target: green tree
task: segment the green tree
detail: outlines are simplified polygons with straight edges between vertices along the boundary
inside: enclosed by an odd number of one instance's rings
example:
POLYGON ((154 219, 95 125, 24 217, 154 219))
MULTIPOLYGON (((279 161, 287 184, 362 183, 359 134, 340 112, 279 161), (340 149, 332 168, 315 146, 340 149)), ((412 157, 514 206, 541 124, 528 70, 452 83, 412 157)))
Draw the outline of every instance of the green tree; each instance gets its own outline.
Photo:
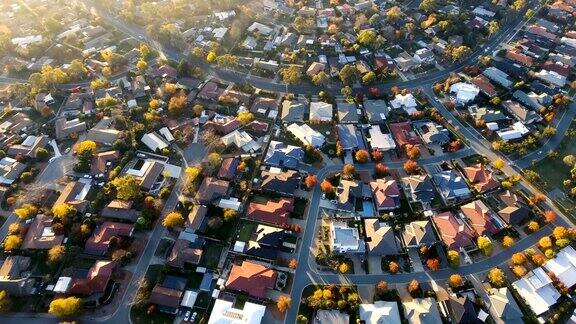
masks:
POLYGON ((358 34, 358 38, 357 41, 360 45, 368 47, 372 47, 374 46, 374 42, 376 39, 377 34, 376 33, 373 29, 365 29, 367 30, 363 30, 358 34))
POLYGON ((41 161, 46 161, 49 156, 49 155, 48 151, 44 148, 37 148, 35 152, 36 156, 37 159, 41 161))
POLYGON ((320 72, 312 76, 311 81, 316 85, 322 85, 327 83, 329 79, 328 75, 323 71, 320 71, 320 72))
POLYGON ((340 71, 339 76, 342 82, 343 83, 347 85, 348 84, 352 82, 354 78, 356 78, 359 73, 358 69, 353 65, 347 64, 340 71))
POLYGON ((419 6, 419 9, 428 13, 433 12, 436 8, 436 1, 434 0, 422 0, 419 6))

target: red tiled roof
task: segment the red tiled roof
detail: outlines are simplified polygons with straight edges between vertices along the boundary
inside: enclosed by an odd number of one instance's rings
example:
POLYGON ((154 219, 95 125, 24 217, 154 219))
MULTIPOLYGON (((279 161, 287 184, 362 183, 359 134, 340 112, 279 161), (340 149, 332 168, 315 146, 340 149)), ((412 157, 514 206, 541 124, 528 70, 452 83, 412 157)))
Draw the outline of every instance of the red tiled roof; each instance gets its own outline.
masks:
POLYGON ((182 290, 178 290, 164 287, 159 284, 156 284, 153 289, 151 293, 149 301, 150 303, 171 308, 178 308, 183 294, 182 290))
POLYGON ((78 278, 73 280, 68 293, 75 294, 90 295, 96 293, 103 293, 112 275, 112 273, 116 266, 116 262, 110 261, 99 260, 91 267, 86 278, 78 278))
POLYGON ((539 26, 532 26, 529 28, 529 32, 536 35, 555 41, 557 37, 556 35, 546 30, 546 28, 539 26))
POLYGON ((493 177, 493 173, 482 165, 480 164, 464 168, 465 173, 470 182, 472 182, 475 188, 478 192, 482 192, 490 190, 495 188, 499 186, 499 184, 493 177))
POLYGON ((496 89, 492 83, 484 76, 483 75, 479 75, 471 79, 471 82, 479 88, 485 94, 490 97, 494 97, 497 93, 496 89))
POLYGON ((130 224, 119 223, 113 222, 104 222, 92 236, 88 239, 86 243, 85 248, 86 253, 98 255, 103 255, 107 253, 110 243, 111 238, 117 236, 131 236, 134 226, 130 224))
POLYGON ((226 283, 226 288, 238 291, 248 292, 251 296, 263 299, 265 298, 267 289, 274 289, 277 274, 275 270, 271 269, 259 264, 248 261, 243 261, 242 265, 233 265, 226 283))
POLYGON ((376 205, 379 210, 386 209, 393 209, 397 207, 398 199, 400 192, 398 185, 396 181, 392 179, 377 179, 376 181, 370 182, 370 186, 372 190, 376 203, 376 205))
POLYGON ((232 180, 234 177, 236 173, 236 169, 238 165, 237 161, 239 161, 234 158, 228 158, 224 159, 219 170, 218 174, 218 178, 226 180, 232 180))
POLYGON ((480 235, 490 235, 496 233, 496 228, 491 221, 492 217, 488 208, 482 201, 476 200, 460 207, 463 214, 467 217, 470 222, 473 229, 480 235))
POLYGON ((517 50, 508 50, 506 54, 506 58, 524 65, 528 67, 532 67, 533 61, 532 57, 526 55, 517 50))
POLYGON ((415 145, 423 143, 420 138, 413 129, 410 122, 401 122, 399 123, 390 124, 389 126, 392 133, 399 146, 403 146, 409 144, 415 145))
POLYGON ((246 213, 246 217, 250 219, 267 223, 279 225, 283 225, 287 224, 287 220, 289 216, 290 212, 292 212, 294 208, 294 199, 290 198, 282 198, 277 201, 273 201, 269 200, 264 204, 252 202, 249 205, 246 213))
POLYGON ((462 247, 473 246, 473 233, 471 229, 460 220, 455 217, 451 212, 445 212, 440 214, 433 216, 433 220, 438 230, 442 240, 448 248, 455 249, 462 247))
POLYGON ((571 72, 571 68, 569 66, 559 63, 551 61, 546 61, 546 62, 542 64, 542 69, 553 71, 563 76, 568 77, 571 72))

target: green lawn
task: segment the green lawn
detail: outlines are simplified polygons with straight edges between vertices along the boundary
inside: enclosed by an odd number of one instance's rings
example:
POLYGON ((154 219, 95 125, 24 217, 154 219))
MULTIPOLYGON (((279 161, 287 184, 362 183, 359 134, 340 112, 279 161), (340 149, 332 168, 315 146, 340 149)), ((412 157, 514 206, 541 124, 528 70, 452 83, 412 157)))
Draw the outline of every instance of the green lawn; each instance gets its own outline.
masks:
POLYGON ((252 235, 252 234, 257 226, 257 224, 253 222, 249 221, 242 221, 242 222, 239 227, 238 238, 239 242, 240 241, 246 242, 249 241, 252 235))
POLYGON ((224 247, 221 245, 211 242, 207 242, 203 248, 203 253, 199 264, 200 266, 213 269, 217 267, 219 262, 222 251, 224 247))
POLYGON ((131 321, 132 323, 147 324, 170 324, 174 322, 175 316, 159 312, 153 315, 147 315, 147 307, 132 307, 130 313, 131 321))

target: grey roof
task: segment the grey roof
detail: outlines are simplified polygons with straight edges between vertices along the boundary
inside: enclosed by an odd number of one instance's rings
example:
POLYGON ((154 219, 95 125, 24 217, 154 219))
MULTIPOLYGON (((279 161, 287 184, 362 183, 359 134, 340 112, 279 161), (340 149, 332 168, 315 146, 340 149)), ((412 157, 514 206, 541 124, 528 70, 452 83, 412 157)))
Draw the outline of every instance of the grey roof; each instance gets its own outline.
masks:
POLYGON ((363 104, 365 112, 369 121, 377 123, 385 120, 389 113, 389 110, 384 100, 364 100, 363 104))
POLYGON ((305 110, 305 105, 301 102, 285 100, 282 104, 282 108, 281 117, 282 121, 287 122, 299 122, 303 121, 303 118, 305 110))
POLYGON ((300 162, 304 156, 304 152, 302 148, 294 146, 286 145, 284 143, 275 141, 271 141, 264 160, 264 163, 269 165, 281 167, 298 168, 300 162))
POLYGON ((359 146, 359 142, 354 125, 350 124, 339 124, 335 127, 337 127, 338 137, 343 149, 353 149, 359 146))
POLYGON ((432 201, 435 195, 434 194, 433 185, 428 175, 413 175, 402 178, 403 183, 409 188, 413 199, 417 201, 428 202, 432 201))
POLYGON ((526 93, 520 90, 516 90, 513 94, 513 97, 517 100, 530 108, 534 110, 539 110, 543 108, 544 108, 538 101, 538 100, 532 97, 526 93))
POLYGON ((337 103, 337 108, 338 118, 340 123, 356 123, 359 121, 356 104, 352 103, 344 102, 343 101, 337 103))
POLYGON ((507 287, 503 288, 497 289, 494 288, 490 290, 490 294, 489 296, 491 307, 506 324, 518 324, 523 323, 522 317, 523 315, 519 307, 507 287))
POLYGON ((436 300, 430 297, 428 298, 416 298, 409 302, 404 302, 403 305, 406 317, 406 318, 410 324, 435 324, 442 323, 436 300))
POLYGON ((444 170, 433 175, 433 180, 437 185, 439 189, 441 194, 445 200, 450 200, 460 198, 464 198, 470 195, 471 192, 462 176, 453 170, 444 170))

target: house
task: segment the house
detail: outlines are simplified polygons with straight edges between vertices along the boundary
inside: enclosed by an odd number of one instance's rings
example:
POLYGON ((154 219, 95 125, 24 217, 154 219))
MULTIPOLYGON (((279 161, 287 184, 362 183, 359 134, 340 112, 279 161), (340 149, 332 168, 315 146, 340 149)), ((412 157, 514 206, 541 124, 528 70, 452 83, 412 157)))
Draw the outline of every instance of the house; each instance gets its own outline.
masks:
POLYGON ((249 239, 248 242, 236 241, 234 248, 234 251, 243 253, 262 259, 273 260, 277 260, 280 249, 289 244, 286 240, 288 236, 285 230, 279 228, 261 224, 259 224, 254 227, 249 239))
POLYGON ((57 235, 52 229, 52 218, 43 214, 41 214, 36 216, 30 225, 23 240, 21 250, 48 250, 54 246, 61 245, 64 240, 64 235, 57 235))
POLYGON ((365 253, 365 246, 364 242, 361 238, 357 228, 348 226, 347 222, 339 221, 331 221, 330 224, 330 245, 332 249, 333 253, 341 254, 350 253, 365 253))
POLYGON ((138 216, 138 212, 134 209, 132 209, 133 201, 114 199, 107 205, 102 209, 101 216, 107 218, 123 220, 133 222, 137 220, 138 216))
POLYGON ((469 248, 474 246, 474 235, 472 230, 460 219, 450 212, 443 212, 432 217, 432 218, 440 237, 446 246, 450 249, 462 249, 469 248))
POLYGON ((389 113, 389 109, 385 101, 380 99, 376 100, 370 99, 368 100, 364 100, 363 105, 364 110, 367 118, 370 123, 381 123, 385 121, 389 113))
POLYGON ((357 107, 355 103, 351 103, 342 101, 338 101, 337 104, 337 109, 338 119, 341 124, 358 123, 359 120, 357 112, 357 107))
POLYGON ((430 64, 434 65, 436 59, 434 54, 433 51, 427 48, 423 48, 416 50, 413 57, 415 62, 418 64, 425 65, 430 64))
POLYGON ((480 91, 480 88, 473 84, 469 83, 462 82, 458 82, 450 86, 450 93, 455 94, 456 96, 456 100, 458 104, 465 105, 476 99, 480 91))
POLYGON ((180 302, 183 296, 183 291, 178 289, 168 288, 163 286, 159 283, 157 283, 152 290, 151 295, 150 293, 149 303, 157 305, 159 310, 166 313, 172 314, 176 314, 180 305, 180 302))
POLYGON ((222 180, 225 180, 230 181, 234 179, 239 165, 239 160, 235 158, 231 157, 223 160, 220 167, 217 177, 222 180))
POLYGON ((391 324, 401 323, 399 311, 397 302, 383 301, 376 301, 372 304, 360 304, 359 309, 360 321, 366 323, 391 324))
POLYGON ((412 145, 418 145, 423 143, 420 138, 413 129, 410 122, 400 122, 398 123, 394 123, 389 125, 390 130, 399 146, 402 147, 409 144, 412 145))
POLYGON ((497 93, 496 89, 489 80, 489 79, 485 77, 485 76, 481 74, 471 79, 470 82, 478 87, 482 93, 483 93, 490 98, 491 98, 497 95, 497 93))
POLYGON ((38 148, 44 148, 48 143, 48 136, 44 135, 37 136, 29 135, 24 140, 21 144, 12 145, 8 148, 7 155, 14 157, 18 155, 27 156, 35 159, 38 148))
POLYGON ((255 298, 261 299, 265 299, 267 290, 274 289, 277 275, 276 270, 254 262, 245 260, 240 264, 233 264, 225 284, 225 288, 235 291, 240 291, 246 293, 255 298))
POLYGON ((490 289, 488 296, 490 303, 489 303, 492 310, 504 323, 509 324, 520 324, 524 323, 523 318, 523 314, 510 291, 507 287, 504 287, 499 289, 495 288, 490 289))
POLYGON ((198 98, 209 101, 217 101, 220 97, 224 90, 219 87, 218 84, 212 81, 210 81, 205 84, 204 85, 200 90, 197 95, 198 98))
POLYGON ((530 214, 530 209, 524 205, 517 205, 519 206, 513 205, 515 206, 507 206, 498 211, 498 215, 509 225, 522 223, 530 214))
POLYGON ((281 142, 275 141, 270 141, 268 149, 264 158, 264 163, 268 165, 279 167, 297 168, 301 162, 304 156, 303 148, 291 145, 287 145, 281 142))
POLYGON ((503 122, 509 120, 510 118, 503 114, 503 112, 499 110, 495 110, 484 107, 481 108, 476 105, 473 105, 468 107, 469 112, 475 121, 484 121, 487 127, 492 123, 496 124, 497 127, 499 122, 503 122))
POLYGON ((316 311, 316 314, 313 320, 312 324, 350 324, 350 315, 346 313, 341 312, 337 310, 325 310, 321 309, 316 311))
POLYGON ((464 173, 475 189, 480 193, 488 191, 497 188, 500 184, 493 178, 493 172, 485 167, 484 165, 479 164, 470 166, 464 168, 464 173))
POLYGON ((449 312, 450 317, 453 323, 459 323, 480 324, 484 323, 478 317, 478 312, 479 308, 471 298, 469 295, 464 295, 450 294, 447 300, 443 302, 449 312))
POLYGON ((493 215, 491 210, 487 207, 483 201, 479 200, 476 200, 461 206, 460 209, 463 214, 468 220, 473 230, 479 235, 491 235, 496 233, 498 229, 493 215))
POLYGON ((280 168, 271 167, 263 170, 261 174, 262 179, 260 185, 260 189, 268 191, 275 192, 289 196, 293 196, 295 191, 298 187, 301 181, 301 177, 297 171, 293 170, 282 171, 280 168))
POLYGON ((86 139, 91 140, 99 144, 110 146, 120 137, 121 132, 111 127, 112 122, 112 118, 108 117, 104 117, 91 129, 87 133, 86 139))
POLYGON ((513 287, 524 300, 537 317, 549 311, 551 307, 555 305, 561 295, 555 287, 552 281, 541 266, 534 269, 528 274, 522 278, 512 283, 513 287))
POLYGON ((402 182, 407 189, 410 195, 411 200, 421 202, 426 204, 431 202, 435 198, 435 194, 432 182, 428 175, 410 175, 402 178, 402 182))
POLYGON ((509 89, 512 87, 513 83, 509 78, 508 74, 497 68, 493 67, 488 67, 481 73, 485 76, 492 81, 507 89, 509 89))
POLYGON ((185 227, 187 231, 194 233, 200 228, 208 211, 207 207, 203 205, 193 205, 192 209, 185 219, 185 227))
POLYGON ((434 144, 443 146, 450 142, 450 133, 447 129, 440 125, 434 122, 430 121, 425 121, 423 122, 415 122, 414 127, 420 135, 426 144, 434 144))
POLYGON ((233 146, 247 153, 253 153, 258 151, 261 149, 261 145, 255 141, 249 133, 245 131, 237 129, 221 137, 221 140, 226 147, 233 146))
POLYGON ((379 125, 370 125, 368 131, 370 136, 368 140, 372 149, 377 149, 384 152, 392 150, 396 148, 396 144, 391 134, 383 133, 379 125))
POLYGON ((403 109, 406 113, 410 115, 417 112, 417 104, 416 100, 412 94, 410 93, 404 95, 402 94, 396 94, 395 98, 391 101, 390 102, 392 108, 397 109, 403 109))
POLYGON ((55 121, 55 133, 56 139, 63 139, 67 137, 72 134, 76 134, 87 130, 86 124, 83 120, 82 123, 78 118, 70 120, 69 121, 64 118, 60 118, 55 121))
POLYGON ((120 237, 132 237, 134 226, 129 224, 106 221, 100 225, 100 227, 95 230, 90 238, 86 241, 85 248, 85 253, 89 254, 102 256, 107 254, 109 250, 112 239, 120 237))
POLYGON ((221 180, 211 177, 207 177, 203 179, 203 180, 198 190, 195 198, 199 204, 207 205, 212 203, 221 198, 225 196, 228 191, 229 185, 228 181, 221 180))
POLYGON ((514 99, 515 99, 520 102, 527 107, 537 112, 545 108, 540 102, 539 100, 540 100, 544 101, 544 97, 548 95, 541 97, 532 92, 528 94, 521 90, 516 90, 513 94, 514 99))
POLYGON ((85 212, 90 202, 85 199, 88 193, 91 188, 91 180, 86 181, 86 179, 81 179, 77 181, 69 182, 61 192, 59 196, 54 205, 59 205, 65 203, 75 208, 78 212, 83 213, 85 212))
POLYGON ((256 33, 261 34, 266 36, 272 33, 273 29, 272 28, 268 26, 258 22, 255 22, 247 28, 247 31, 251 33, 256 33))
MULTIPOLYGON (((504 128, 506 129, 497 130, 496 133, 503 141, 507 142, 511 140, 519 139, 525 136, 530 133, 530 131, 526 126, 525 124, 520 121, 513 123, 510 127, 504 128)), ((491 125, 486 125, 489 126, 491 125)))
POLYGON ((17 181, 26 168, 26 164, 21 163, 14 159, 9 157, 5 157, 0 160, 0 184, 9 185, 17 181))
POLYGON ((516 118, 521 122, 525 124, 528 124, 539 121, 542 119, 539 114, 532 110, 526 108, 516 101, 507 100, 502 103, 503 107, 507 110, 516 118))
POLYGON ((186 231, 181 231, 172 248, 170 253, 166 259, 166 263, 171 266, 182 269, 187 265, 197 265, 200 261, 203 253, 201 241, 196 234, 193 234, 186 231))
POLYGON ((336 127, 339 142, 342 147, 342 149, 348 151, 356 149, 360 145, 360 141, 357 135, 356 129, 353 124, 337 124, 336 127))
POLYGON ((133 96, 137 99, 145 97, 150 89, 150 88, 147 84, 145 79, 143 75, 139 75, 135 77, 134 78, 131 83, 131 89, 133 96))
POLYGON ((261 202, 251 202, 248 206, 246 213, 247 218, 255 221, 282 226, 288 224, 288 219, 290 214, 294 209, 294 198, 281 198, 275 201, 273 200, 267 200, 265 203, 261 202))
POLYGON ((211 129, 220 135, 224 135, 228 134, 237 129, 241 126, 241 124, 238 119, 232 116, 228 116, 217 114, 215 114, 213 118, 205 124, 206 129, 211 129))
POLYGON ((297 101, 284 100, 282 103, 281 120, 286 123, 297 122, 302 122, 304 117, 305 107, 304 103, 297 101))
POLYGON ((416 247, 420 247, 421 245, 430 246, 437 242, 436 236, 435 238, 433 227, 430 221, 426 220, 427 221, 414 221, 406 224, 402 233, 402 238, 405 246, 409 248, 416 247))
POLYGON ((543 69, 533 74, 535 77, 551 84, 559 87, 563 87, 566 85, 567 81, 567 77, 560 74, 554 71, 551 71, 543 69))
POLYGON ((333 109, 332 104, 327 103, 322 101, 315 101, 310 103, 310 111, 309 120, 317 122, 328 122, 332 121, 333 109))
POLYGON ((287 130, 305 145, 308 145, 316 148, 322 146, 325 142, 325 136, 320 133, 321 132, 316 131, 306 124, 300 124, 293 123, 286 128, 287 130))
POLYGON ((236 305, 231 301, 220 299, 216 299, 209 317, 208 324, 231 324, 240 321, 241 323, 260 324, 264 315, 266 310, 266 306, 249 302, 248 301, 241 305, 236 305), (241 307, 243 308, 236 308, 241 307))
POLYGON ((377 211, 388 211, 396 209, 400 207, 400 190, 396 181, 392 179, 378 179, 369 183, 371 188, 377 211))
POLYGON ((549 272, 553 273, 556 278, 563 284, 568 288, 570 288, 576 285, 576 250, 572 246, 568 245, 558 252, 555 258, 550 259, 543 264, 543 267, 549 272))
POLYGON ((169 144, 161 135, 154 131, 153 132, 145 134, 141 139, 142 143, 146 145, 152 152, 158 152, 170 146, 170 142, 169 144))
POLYGON ((270 98, 260 97, 256 97, 258 98, 255 98, 253 103, 250 109, 251 112, 256 113, 263 115, 267 115, 270 111, 274 111, 277 110, 278 106, 278 100, 270 98))
POLYGON ((435 324, 442 323, 442 321, 436 300, 430 297, 426 298, 415 298, 410 301, 406 301, 402 302, 404 310, 405 317, 409 324, 435 324))
POLYGON ((131 168, 126 171, 126 174, 135 177, 139 182, 142 189, 149 191, 154 188, 156 183, 158 179, 162 174, 165 168, 164 164, 154 160, 149 159, 145 160, 138 160, 131 168))
POLYGON ((29 270, 31 263, 31 258, 26 256, 16 255, 8 255, 2 262, 0 266, 0 290, 5 292, 11 296, 24 296, 32 294, 35 282, 35 280, 29 277, 31 273, 29 270))
POLYGON ((446 203, 457 201, 469 198, 471 196, 471 192, 463 178, 456 170, 444 170, 437 173, 433 174, 433 180, 436 184, 443 199, 446 203))
POLYGON ((326 66, 325 65, 325 64, 318 62, 313 62, 308 68, 306 72, 307 75, 312 78, 315 74, 316 75, 321 72, 325 71, 326 66))
POLYGON ((398 240, 395 235, 392 227, 389 226, 384 222, 378 219, 365 219, 364 223, 367 249, 368 255, 378 255, 376 256, 393 255, 398 254, 400 250, 400 246, 398 240))
POLYGON ((66 292, 66 293, 71 294, 89 296, 93 296, 96 294, 103 295, 112 276, 113 272, 117 265, 116 261, 98 260, 94 264, 88 271, 86 277, 80 278, 75 278, 71 280, 70 285, 66 292))
POLYGON ((510 60, 521 64, 527 67, 532 67, 533 63, 533 59, 532 57, 522 53, 522 52, 516 49, 512 50, 508 50, 505 57, 510 60))

